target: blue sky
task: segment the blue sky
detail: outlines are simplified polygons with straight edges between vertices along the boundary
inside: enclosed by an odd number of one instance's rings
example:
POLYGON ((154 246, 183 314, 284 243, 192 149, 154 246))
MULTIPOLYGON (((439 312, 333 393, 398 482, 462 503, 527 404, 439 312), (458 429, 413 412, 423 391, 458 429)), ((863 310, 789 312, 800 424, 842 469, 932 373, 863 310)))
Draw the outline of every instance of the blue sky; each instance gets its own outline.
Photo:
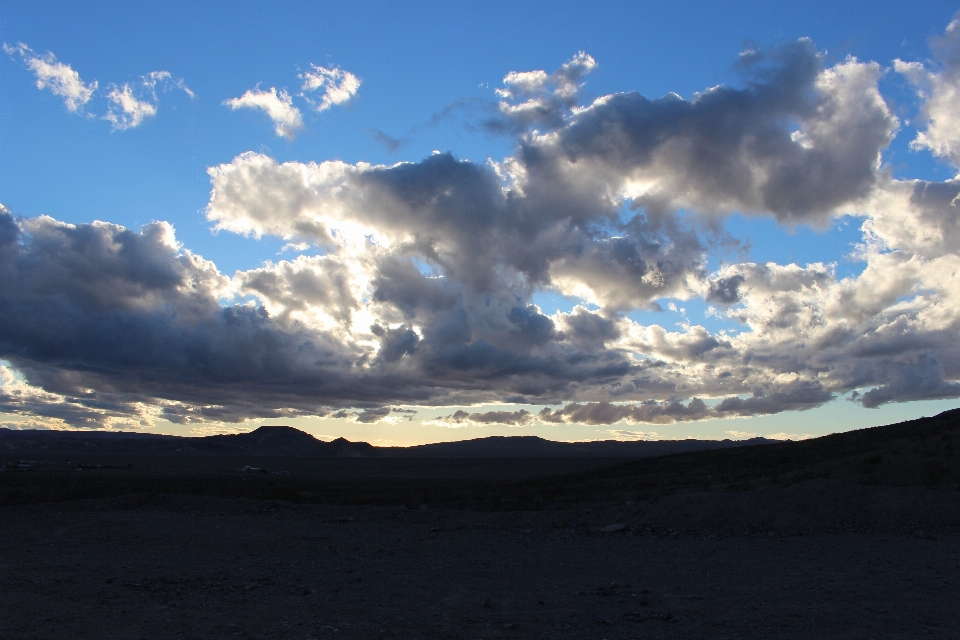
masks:
POLYGON ((136 429, 181 433, 249 429, 266 422, 295 424, 320 435, 405 444, 485 435, 533 433, 556 439, 814 434, 905 419, 953 407, 960 392, 953 275, 957 149, 948 131, 960 113, 948 90, 957 82, 952 3, 673 3, 245 3, 4 3, 0 15, 0 200, 17 231, 0 311, 4 425, 136 429), (37 75, 37 61, 68 66, 90 94, 76 110, 37 75), (284 137, 266 110, 227 101, 286 95, 302 126, 284 137), (151 112, 137 121, 113 99, 126 89, 151 112), (616 149, 598 132, 628 126, 634 147, 616 149), (230 332, 228 319, 249 316, 257 328, 247 342, 230 332), (757 111, 718 142, 715 133, 741 116, 736 100, 757 111), (252 354, 220 369, 224 346, 252 354), (314 91, 304 85, 320 68, 330 76, 314 91), (320 111, 323 93, 337 85, 342 95, 320 111), (861 128, 867 133, 839 146, 831 141, 861 128), (649 119, 640 98, 652 99, 660 120, 649 119), (647 134, 665 141, 645 158, 647 134), (715 184, 726 162, 740 173, 715 184), (791 166, 775 180, 763 172, 791 166), (675 107, 657 99, 676 93, 675 107))

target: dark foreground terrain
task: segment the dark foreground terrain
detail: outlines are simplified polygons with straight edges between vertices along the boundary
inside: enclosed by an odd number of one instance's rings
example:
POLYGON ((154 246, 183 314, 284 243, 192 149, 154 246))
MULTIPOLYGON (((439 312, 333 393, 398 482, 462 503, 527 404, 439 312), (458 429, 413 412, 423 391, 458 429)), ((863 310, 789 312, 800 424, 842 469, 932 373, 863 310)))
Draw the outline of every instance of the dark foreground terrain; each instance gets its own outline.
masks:
POLYGON ((287 457, 175 456, 39 451, 28 465, 23 450, 5 461, 0 486, 0 638, 750 638, 960 638, 960 411, 927 419, 800 442, 692 452, 626 462, 622 459, 311 459, 287 457))

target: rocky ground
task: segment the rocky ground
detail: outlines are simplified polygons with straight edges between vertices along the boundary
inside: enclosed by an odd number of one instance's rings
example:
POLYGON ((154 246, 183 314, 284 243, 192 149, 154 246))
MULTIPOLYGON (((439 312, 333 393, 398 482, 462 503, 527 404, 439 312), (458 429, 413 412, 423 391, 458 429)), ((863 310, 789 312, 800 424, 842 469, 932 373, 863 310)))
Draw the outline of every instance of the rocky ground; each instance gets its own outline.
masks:
POLYGON ((424 507, 330 506, 196 496, 130 495, 118 498, 2 507, 0 516, 0 639, 69 638, 494 638, 960 638, 960 528, 955 517, 957 493, 918 489, 859 488, 852 493, 828 484, 807 483, 788 496, 795 508, 783 510, 784 489, 683 495, 645 502, 532 512, 484 512, 424 507), (849 507, 859 502, 868 506, 851 516, 849 507), (803 516, 805 501, 814 511, 803 516))

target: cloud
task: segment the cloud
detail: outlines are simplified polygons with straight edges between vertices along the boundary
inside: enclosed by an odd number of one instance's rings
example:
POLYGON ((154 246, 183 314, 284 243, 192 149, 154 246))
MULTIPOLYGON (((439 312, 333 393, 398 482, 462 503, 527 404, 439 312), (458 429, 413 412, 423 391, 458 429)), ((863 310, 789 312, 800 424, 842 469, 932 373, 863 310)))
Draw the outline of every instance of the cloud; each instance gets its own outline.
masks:
POLYGON ((400 138, 394 138, 379 130, 374 129, 369 131, 374 140, 388 151, 392 153, 397 151, 404 146, 408 145, 411 141, 408 137, 400 138))
POLYGON ((678 421, 699 420, 710 416, 710 411, 703 401, 694 397, 688 404, 684 405, 677 401, 658 402, 650 401, 636 405, 624 405, 607 402, 598 402, 582 404, 571 404, 556 410, 545 408, 537 415, 538 419, 547 423, 574 423, 592 425, 610 425, 623 421, 631 423, 670 424, 678 421))
POLYGON ((821 388, 815 383, 802 383, 784 390, 774 391, 768 395, 762 392, 745 399, 736 396, 728 397, 711 407, 698 398, 693 398, 685 405, 675 399, 663 402, 649 401, 638 404, 616 404, 609 402, 597 402, 582 404, 570 404, 556 411, 545 407, 536 417, 544 423, 572 423, 592 425, 609 425, 621 422, 631 423, 662 424, 736 416, 748 416, 770 414, 786 411, 814 408, 832 399, 832 395, 821 388))
POLYGON ((356 421, 360 423, 374 423, 379 421, 386 417, 391 412, 391 408, 387 407, 380 408, 369 408, 364 410, 356 415, 356 421))
POLYGON ((192 99, 196 95, 188 88, 182 79, 174 78, 168 71, 155 71, 141 77, 141 81, 132 85, 128 83, 118 86, 112 84, 108 86, 107 98, 110 103, 104 119, 111 122, 113 130, 124 130, 137 127, 147 118, 155 116, 158 108, 157 87, 166 92, 174 88, 184 91, 192 99))
MULTIPOLYGON (((154 71, 140 78, 140 82, 118 85, 111 83, 107 86, 106 98, 109 104, 103 119, 110 122, 114 131, 135 128, 146 119, 156 115, 158 107, 157 88, 164 92, 174 89, 182 90, 191 98, 196 97, 182 79, 173 77, 168 71, 154 71)), ((86 84, 80 79, 79 74, 68 65, 58 62, 52 53, 37 55, 22 42, 15 46, 4 44, 3 49, 9 55, 19 54, 28 68, 34 72, 38 89, 48 89, 55 95, 62 97, 69 112, 82 112, 91 100, 98 88, 98 81, 86 84)))
POLYGON ((628 441, 641 441, 658 440, 662 437, 656 432, 649 432, 626 430, 617 430, 608 430, 615 440, 628 441))
POLYGON ((723 399, 713 410, 714 414, 721 416, 728 415, 747 416, 773 414, 789 410, 803 410, 817 407, 833 399, 833 394, 826 390, 817 382, 801 382, 785 390, 768 394, 760 392, 749 398, 731 397, 723 399))
POLYGON ((960 111, 957 107, 960 96, 960 12, 958 12, 948 26, 943 36, 932 40, 932 46, 936 61, 932 70, 920 62, 905 62, 898 59, 894 61, 894 69, 916 87, 922 100, 920 119, 927 129, 919 131, 911 146, 916 149, 929 149, 935 156, 945 159, 955 167, 960 167, 960 111))
POLYGON ((112 406, 102 401, 92 402, 82 396, 69 397, 47 392, 20 379, 6 366, 0 366, 0 413, 27 416, 42 419, 35 425, 62 426, 70 426, 84 428, 102 428, 116 425, 139 426, 140 420, 139 410, 134 406, 120 404, 112 406))
POLYGON ((324 111, 333 106, 345 104, 357 94, 362 81, 355 75, 338 67, 328 68, 311 64, 309 70, 297 76, 302 80, 301 94, 314 108, 318 112, 324 111), (319 94, 319 99, 314 98, 314 94, 319 94))
POLYGON ((874 408, 886 403, 960 397, 960 384, 947 382, 943 378, 943 368, 933 355, 923 355, 915 362, 905 363, 892 367, 894 370, 885 384, 870 390, 855 399, 865 407, 874 408))
POLYGON ((534 126, 545 126, 552 129, 562 126, 571 108, 576 106, 582 85, 582 80, 598 66, 594 58, 582 51, 551 74, 541 70, 521 72, 512 71, 503 78, 503 88, 497 89, 499 116, 484 123, 488 129, 508 133, 517 133, 534 126))
POLYGON ((87 103, 89 103, 98 87, 97 81, 87 84, 81 80, 79 74, 68 65, 58 62, 53 53, 35 54, 25 43, 19 43, 15 46, 11 46, 4 43, 3 48, 6 53, 11 56, 18 54, 23 60, 25 64, 35 75, 37 89, 47 89, 55 95, 62 98, 68 111, 73 112, 81 112, 87 103))
POLYGON ((243 108, 258 109, 264 111, 274 124, 276 136, 293 139, 304 126, 301 113, 297 107, 293 106, 291 96, 284 90, 277 91, 273 86, 268 91, 263 91, 258 88, 249 90, 240 97, 226 100, 223 104, 234 110, 243 108))
POLYGON ((157 111, 156 105, 146 100, 138 100, 134 95, 133 90, 129 84, 125 84, 121 87, 111 85, 108 92, 107 97, 111 104, 104 119, 110 121, 114 130, 124 130, 139 126, 145 118, 155 116, 157 111))
POLYGON ((471 413, 463 410, 458 410, 452 414, 428 421, 426 424, 448 427, 457 427, 498 424, 520 427, 532 424, 535 420, 535 416, 525 409, 520 409, 515 411, 502 411, 504 410, 471 413))
MULTIPOLYGON (((212 187, 205 213, 214 229, 253 236, 274 235, 290 245, 317 251, 224 276, 214 264, 179 245, 171 225, 156 221, 136 231, 102 222, 72 225, 44 217, 22 220, 0 211, 0 354, 35 392, 10 411, 32 416, 59 402, 78 408, 74 421, 118 419, 239 422, 255 417, 329 415, 364 421, 396 421, 402 406, 548 405, 536 415, 527 409, 445 412, 436 424, 663 424, 807 410, 848 394, 867 407, 926 398, 960 397, 960 228, 956 223, 960 181, 895 180, 880 161, 898 126, 878 89, 879 64, 848 59, 829 67, 809 40, 744 52, 736 63, 740 83, 710 88, 689 98, 618 93, 583 101, 584 80, 597 63, 582 53, 554 72, 511 72, 498 95, 499 132, 515 136, 515 150, 506 158, 473 163, 446 152, 399 164, 279 161, 251 151, 208 169, 212 187), (821 226, 838 217, 860 225, 859 272, 840 278, 833 263, 786 264, 712 260, 740 246, 724 229, 724 217, 736 212, 774 217, 782 223, 821 226), (670 302, 689 311, 671 328, 637 320, 632 310, 660 310, 670 302), (576 298, 573 310, 548 313, 534 303, 542 292, 576 298), (694 315, 697 300, 711 305, 712 316, 738 329, 710 331, 694 315)), ((273 90, 246 94, 294 110, 296 129, 303 125, 289 95, 273 90)))
POLYGON ((706 213, 723 214, 735 211, 773 215, 783 222, 819 221, 850 206, 872 190, 881 153, 899 126, 876 87, 881 71, 877 63, 863 63, 852 58, 827 69, 809 39, 767 50, 750 50, 743 53, 736 67, 746 82, 743 88, 715 86, 687 100, 675 94, 652 100, 633 92, 603 96, 575 114, 556 136, 530 142, 544 155, 577 164, 581 171, 601 171, 635 203, 659 210, 691 209, 706 213))
MULTIPOLYGON (((311 64, 309 69, 298 76, 302 83, 300 96, 305 100, 318 112, 323 112, 335 105, 345 104, 358 92, 361 82, 357 76, 338 67, 327 68, 311 64)), ((273 123, 276 135, 291 140, 305 127, 300 109, 293 104, 293 97, 284 89, 278 90, 272 86, 269 90, 260 90, 259 85, 237 98, 226 99, 223 104, 234 110, 243 108, 258 109, 266 113, 273 123)), ((394 140, 388 136, 380 141, 389 143, 394 140)))
POLYGON ((164 93, 174 89, 178 89, 184 92, 192 99, 196 97, 194 92, 187 86, 182 78, 175 78, 169 71, 154 71, 141 78, 144 85, 155 91, 158 86, 164 93))

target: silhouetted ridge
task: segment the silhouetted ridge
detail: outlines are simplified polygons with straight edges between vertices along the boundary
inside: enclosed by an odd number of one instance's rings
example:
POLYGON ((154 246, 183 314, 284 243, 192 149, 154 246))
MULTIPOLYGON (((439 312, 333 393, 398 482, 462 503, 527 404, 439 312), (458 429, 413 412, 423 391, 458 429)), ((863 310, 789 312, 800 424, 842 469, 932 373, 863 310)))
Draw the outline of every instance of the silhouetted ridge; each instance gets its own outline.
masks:
POLYGON ((236 434, 236 438, 241 439, 250 446, 258 449, 269 450, 280 450, 294 452, 301 451, 306 452, 316 450, 322 442, 309 434, 289 426, 262 426, 246 434, 236 434))
MULTIPOLYGON (((353 442, 341 437, 329 442, 319 440, 309 434, 289 426, 262 426, 248 433, 199 437, 184 437, 124 432, 20 430, 0 429, 0 452, 72 452, 289 456, 328 457, 449 458, 541 458, 546 457, 643 458, 698 451, 746 447, 780 442, 761 438, 738 441, 726 440, 693 440, 556 442, 535 436, 494 436, 454 442, 437 443, 407 447, 377 447, 365 442, 353 442)), ((934 434, 960 421, 960 409, 953 409, 929 418, 829 435, 796 444, 805 450, 819 445, 854 449, 887 440, 906 437, 913 438, 934 434)))
POLYGON ((510 458, 531 457, 645 457, 709 449, 715 449, 771 443, 776 441, 760 438, 741 441, 723 440, 697 440, 623 441, 611 440, 568 443, 553 441, 534 436, 492 436, 469 440, 421 445, 391 450, 391 454, 400 457, 436 457, 440 458, 499 457, 510 458))

